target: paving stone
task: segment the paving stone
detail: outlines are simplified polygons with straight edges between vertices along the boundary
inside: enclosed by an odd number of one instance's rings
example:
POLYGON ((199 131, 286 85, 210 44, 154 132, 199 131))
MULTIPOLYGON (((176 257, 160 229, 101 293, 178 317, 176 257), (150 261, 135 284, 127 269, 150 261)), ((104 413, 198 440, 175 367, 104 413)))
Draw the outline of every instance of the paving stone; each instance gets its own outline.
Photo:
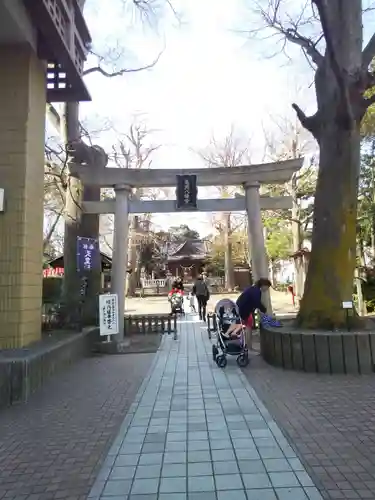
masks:
POLYGON ((132 482, 131 480, 116 480, 110 481, 112 480, 108 481, 103 491, 103 496, 116 496, 127 495, 130 491, 131 486, 132 482))
POLYGON ((189 451, 188 454, 188 462, 191 463, 206 462, 210 462, 211 460, 211 455, 210 451, 206 450, 202 451, 189 451))
POLYGON ((211 453, 213 462, 214 461, 231 461, 235 460, 235 455, 233 450, 228 450, 224 449, 226 450, 212 450, 211 453))
POLYGON ((217 499, 220 500, 248 500, 244 491, 236 490, 229 490, 227 491, 218 491, 217 494, 217 499))
POLYGON ((189 441, 188 444, 188 450, 191 451, 200 451, 209 450, 210 448, 210 444, 208 440, 206 441, 200 440, 202 441, 189 441))
POLYGON ((144 454, 141 454, 139 458, 139 465, 154 465, 161 464, 163 459, 163 453, 148 453, 144 454))
POLYGON ((295 473, 302 487, 313 487, 314 485, 309 475, 304 471, 296 471, 295 473))
POLYGON ((299 482, 296 476, 293 472, 269 472, 269 477, 270 475, 271 482, 274 488, 281 487, 279 488, 286 487, 297 487, 299 486, 299 482))
POLYGON ((114 466, 118 467, 122 467, 126 466, 137 465, 139 460, 140 455, 120 455, 115 458, 114 466))
POLYGON ((143 445, 142 443, 125 443, 120 449, 120 455, 125 454, 136 454, 140 453, 143 445))
POLYGON ((272 489, 266 488, 268 489, 251 489, 246 490, 247 498, 247 500, 278 500, 276 496, 276 492, 272 489))
MULTIPOLYGON (((317 488, 313 487, 306 487, 308 488, 304 488, 305 492, 306 493, 309 500, 323 500, 323 498, 319 492, 317 488)), ((370 492, 369 492, 370 494, 372 493, 370 492)), ((370 498, 372 497, 367 497, 370 498)), ((365 498, 364 496, 363 498, 365 498)))
POLYGON ((242 438, 235 438, 237 439, 232 439, 233 445, 233 446, 236 450, 239 449, 247 449, 245 450, 255 449, 256 447, 254 442, 252 439, 242 438))
POLYGON ((250 474, 245 473, 247 474, 242 474, 242 478, 246 489, 265 488, 271 488, 271 483, 267 474, 265 473, 254 473, 250 474))
POLYGON ((133 478, 135 474, 136 466, 132 466, 128 467, 114 467, 111 472, 109 478, 110 480, 127 479, 131 479, 133 478))
POLYGON ((281 458, 285 456, 281 450, 282 449, 268 447, 264 447, 262 448, 258 448, 258 451, 263 460, 264 459, 281 458))
POLYGON ((188 435, 188 439, 192 438, 192 440, 206 440, 208 439, 208 435, 207 431, 189 431, 188 435))
POLYGON ((235 451, 237 459, 240 460, 260 460, 260 456, 257 450, 255 449, 249 449, 251 450, 243 449, 236 449, 235 451))
POLYGON ((212 475, 213 471, 211 462, 201 462, 197 463, 189 463, 188 466, 188 476, 203 476, 212 475))
POLYGON ((173 451, 178 452, 186 452, 188 448, 187 442, 185 441, 178 441, 174 442, 169 441, 166 443, 165 450, 165 451, 169 452, 173 451))
MULTIPOLYGON (((156 494, 142 494, 138 495, 129 495, 128 500, 158 500, 158 495, 156 494)), ((123 498, 122 500, 124 500, 123 498)))
POLYGON ((132 495, 143 494, 156 494, 158 491, 159 482, 159 478, 144 478, 140 479, 134 479, 131 489, 131 493, 132 495))
POLYGON ((266 473, 266 470, 261 460, 239 460, 238 462, 238 466, 241 473, 266 473))
POLYGON ((158 500, 187 500, 187 494, 185 493, 159 493, 158 498, 158 500))
POLYGON ((239 469, 236 461, 229 461, 227 462, 213 462, 214 473, 215 475, 224 474, 235 474, 239 472, 239 469))
POLYGON ((291 466, 291 468, 295 471, 303 471, 304 469, 304 468, 301 462, 298 458, 289 458, 288 461, 291 466))
POLYGON ((163 442, 153 442, 149 443, 145 443, 142 448, 142 453, 151 453, 160 452, 164 451, 165 445, 165 443, 163 442))
POLYGON ((158 434, 147 434, 144 441, 146 443, 164 443, 166 434, 164 433, 160 433, 158 434))
POLYGON ((135 478, 137 479, 148 478, 156 478, 160 477, 161 469, 161 464, 157 464, 159 465, 139 465, 136 470, 135 474, 135 478))
POLYGON ((172 441, 170 442, 181 441, 186 441, 187 437, 186 433, 184 432, 168 432, 166 436, 166 438, 167 442, 172 441))
POLYGON ((166 452, 164 455, 164 464, 171 463, 185 463, 187 460, 187 456, 186 452, 166 452))
POLYGON ((308 498, 303 488, 276 488, 275 490, 279 500, 308 500, 308 498))
POLYGON ((214 491, 215 489, 214 479, 212 475, 208 476, 201 476, 189 477, 188 480, 188 492, 207 492, 214 491))
POLYGON ((240 474, 233 474, 227 475, 229 474, 225 475, 219 475, 215 476, 216 489, 219 490, 239 490, 243 491, 243 485, 240 474))
MULTIPOLYGON (((143 434, 130 434, 128 435, 127 435, 123 442, 123 445, 131 443, 143 443, 145 439, 145 435, 143 434)), ((116 455, 120 448, 119 446, 117 451, 116 449, 116 455)))
POLYGON ((187 472, 187 469, 186 464, 182 463, 184 464, 164 464, 163 466, 161 475, 164 477, 181 477, 186 476, 187 472))
POLYGON ((159 491, 162 493, 182 493, 186 492, 187 485, 186 482, 186 477, 163 477, 162 479, 161 477, 160 487, 159 491))
POLYGON ((226 431, 210 431, 208 432, 210 441, 217 440, 226 439, 230 439, 230 437, 229 432, 225 430, 226 431))
POLYGON ((292 470, 292 468, 290 464, 287 459, 281 458, 280 459, 276 458, 277 459, 264 459, 263 462, 265 467, 268 472, 287 472, 292 470))
POLYGON ((197 492, 191 492, 189 493, 188 494, 188 500, 217 500, 217 497, 215 492, 201 492, 203 493, 197 492))

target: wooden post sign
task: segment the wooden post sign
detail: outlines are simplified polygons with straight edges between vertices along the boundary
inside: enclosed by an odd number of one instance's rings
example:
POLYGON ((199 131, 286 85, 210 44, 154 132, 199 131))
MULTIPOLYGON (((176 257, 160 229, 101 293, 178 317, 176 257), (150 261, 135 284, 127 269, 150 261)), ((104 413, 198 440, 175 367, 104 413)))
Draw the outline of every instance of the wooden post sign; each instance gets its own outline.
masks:
POLYGON ((177 175, 176 200, 176 210, 197 210, 197 180, 196 175, 177 175))
POLYGON ((119 333, 119 319, 118 302, 118 298, 117 294, 104 294, 99 296, 99 314, 100 336, 106 336, 115 335, 119 333))

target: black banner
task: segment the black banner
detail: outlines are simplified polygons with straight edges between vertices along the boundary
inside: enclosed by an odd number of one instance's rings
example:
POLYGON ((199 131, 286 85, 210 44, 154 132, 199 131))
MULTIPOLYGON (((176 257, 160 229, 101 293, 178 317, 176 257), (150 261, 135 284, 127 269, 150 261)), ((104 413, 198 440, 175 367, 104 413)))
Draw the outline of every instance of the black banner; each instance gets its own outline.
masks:
POLYGON ((197 180, 196 175, 177 175, 176 202, 176 210, 197 210, 197 180))

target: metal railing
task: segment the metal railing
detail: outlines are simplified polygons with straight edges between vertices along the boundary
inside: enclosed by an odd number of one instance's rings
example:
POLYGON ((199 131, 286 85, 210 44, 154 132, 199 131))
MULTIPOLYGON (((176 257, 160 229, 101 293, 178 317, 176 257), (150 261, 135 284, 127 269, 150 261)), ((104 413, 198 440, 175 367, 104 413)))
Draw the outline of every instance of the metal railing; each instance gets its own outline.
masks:
POLYGON ((177 340, 177 319, 176 315, 130 315, 124 317, 124 325, 125 335, 142 334, 153 334, 157 333, 164 334, 174 334, 174 339, 177 340))

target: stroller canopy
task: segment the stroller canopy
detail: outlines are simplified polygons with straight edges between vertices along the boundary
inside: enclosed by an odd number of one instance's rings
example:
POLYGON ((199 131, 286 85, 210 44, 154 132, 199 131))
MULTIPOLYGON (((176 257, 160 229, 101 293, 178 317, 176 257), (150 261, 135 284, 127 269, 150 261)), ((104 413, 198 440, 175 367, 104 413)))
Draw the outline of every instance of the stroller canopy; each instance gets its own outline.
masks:
POLYGON ((235 302, 230 299, 226 298, 225 298, 218 301, 215 306, 215 313, 216 315, 220 315, 220 309, 224 311, 224 315, 228 316, 232 316, 233 314, 233 308, 235 311, 235 313, 238 317, 239 313, 238 308, 235 302))

